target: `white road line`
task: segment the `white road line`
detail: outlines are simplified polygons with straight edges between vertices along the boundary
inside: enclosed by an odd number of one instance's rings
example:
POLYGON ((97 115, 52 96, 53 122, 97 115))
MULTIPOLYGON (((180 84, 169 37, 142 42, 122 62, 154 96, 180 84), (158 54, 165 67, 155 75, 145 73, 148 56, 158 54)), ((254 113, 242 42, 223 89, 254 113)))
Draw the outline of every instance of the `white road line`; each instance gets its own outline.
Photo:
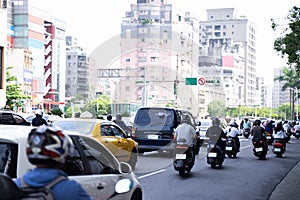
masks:
POLYGON ((140 179, 148 177, 156 174, 161 173, 167 170, 163 169, 158 171, 157 171, 141 176, 137 178, 140 179))
POLYGON ((253 146, 251 145, 247 145, 249 146, 240 147, 240 149, 245 149, 253 146))

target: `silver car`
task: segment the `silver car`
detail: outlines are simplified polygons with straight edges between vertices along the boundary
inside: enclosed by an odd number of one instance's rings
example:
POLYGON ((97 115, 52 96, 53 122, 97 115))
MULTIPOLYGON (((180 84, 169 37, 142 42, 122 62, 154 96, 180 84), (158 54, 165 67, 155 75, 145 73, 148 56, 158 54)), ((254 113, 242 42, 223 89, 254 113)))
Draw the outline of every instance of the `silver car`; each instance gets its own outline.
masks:
MULTIPOLYGON (((132 171, 131 166, 126 163, 118 161, 106 147, 93 138, 73 132, 66 132, 72 139, 75 146, 75 150, 64 166, 64 170, 69 176, 69 178, 75 180, 83 186, 91 196, 97 199, 135 199, 137 200, 142 199, 142 190, 136 176, 132 171)), ((4 125, 0 125, 0 173, 4 173, 8 175, 12 178, 17 178, 22 176, 26 171, 35 168, 28 160, 26 154, 27 137, 30 130, 35 127, 28 126, 4 125)))

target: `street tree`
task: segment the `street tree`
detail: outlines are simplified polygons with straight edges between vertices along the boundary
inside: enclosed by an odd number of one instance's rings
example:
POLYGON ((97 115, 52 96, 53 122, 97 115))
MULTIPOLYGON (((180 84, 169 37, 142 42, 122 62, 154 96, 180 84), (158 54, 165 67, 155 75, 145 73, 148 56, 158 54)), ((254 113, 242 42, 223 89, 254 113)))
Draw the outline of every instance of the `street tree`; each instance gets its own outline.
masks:
POLYGON ((225 104, 224 102, 215 100, 215 101, 210 102, 208 105, 208 112, 211 117, 224 117, 224 116, 226 113, 226 109, 225 104))
POLYGON ((281 32, 279 37, 274 41, 274 49, 278 52, 280 53, 283 58, 287 58, 287 64, 292 67, 295 68, 297 73, 300 74, 300 7, 298 7, 294 6, 289 12, 286 19, 288 20, 288 24, 287 25, 283 24, 277 24, 272 18, 272 27, 274 31, 278 31, 279 26, 280 27, 282 28, 282 32, 281 32))
POLYGON ((24 106, 23 105, 22 100, 26 99, 31 97, 24 95, 19 84, 17 82, 17 77, 12 75, 10 71, 13 67, 8 67, 6 71, 6 103, 5 108, 12 110, 16 107, 16 108, 24 106))
POLYGON ((298 73, 296 72, 294 68, 291 68, 283 67, 283 75, 281 76, 275 77, 274 80, 275 81, 283 82, 282 91, 289 89, 290 95, 290 118, 291 120, 294 119, 294 110, 295 94, 295 90, 299 90, 297 89, 300 88, 300 81, 298 73))

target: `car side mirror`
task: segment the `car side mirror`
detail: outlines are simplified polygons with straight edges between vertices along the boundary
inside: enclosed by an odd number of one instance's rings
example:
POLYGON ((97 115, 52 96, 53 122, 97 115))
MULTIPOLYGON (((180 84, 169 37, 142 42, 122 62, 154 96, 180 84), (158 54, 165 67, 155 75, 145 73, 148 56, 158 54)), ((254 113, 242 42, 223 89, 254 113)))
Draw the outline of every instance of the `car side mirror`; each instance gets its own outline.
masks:
POLYGON ((122 162, 120 162, 119 165, 119 172, 122 174, 128 174, 132 172, 132 168, 131 167, 128 163, 122 162))

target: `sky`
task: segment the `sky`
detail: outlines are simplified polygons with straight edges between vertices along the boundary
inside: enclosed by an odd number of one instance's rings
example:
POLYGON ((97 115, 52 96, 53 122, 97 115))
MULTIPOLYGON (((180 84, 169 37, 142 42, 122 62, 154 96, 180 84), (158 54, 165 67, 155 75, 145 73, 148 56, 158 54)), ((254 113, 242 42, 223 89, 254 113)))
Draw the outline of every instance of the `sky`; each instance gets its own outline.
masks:
MULTIPOLYGON (((195 14, 202 21, 206 21, 206 9, 217 8, 236 8, 240 14, 245 16, 256 25, 257 57, 258 75, 265 77, 267 83, 271 83, 273 79, 272 75, 274 67, 280 67, 285 66, 285 62, 280 57, 273 49, 273 43, 278 34, 271 29, 271 18, 275 19, 275 22, 284 23, 283 21, 288 14, 288 11, 294 6, 300 6, 299 0, 278 0, 274 1, 268 0, 168 0, 167 3, 171 4, 175 7, 185 11, 189 11, 195 14)), ((63 1, 59 0, 31 0, 35 6, 48 11, 58 18, 66 22, 68 26, 67 34, 77 37, 79 44, 86 48, 88 52, 93 51, 96 47, 110 38, 120 34, 122 17, 124 17, 126 11, 130 11, 130 5, 136 3, 136 0, 114 0, 102 1, 96 0, 74 1, 67 0, 63 1)))

